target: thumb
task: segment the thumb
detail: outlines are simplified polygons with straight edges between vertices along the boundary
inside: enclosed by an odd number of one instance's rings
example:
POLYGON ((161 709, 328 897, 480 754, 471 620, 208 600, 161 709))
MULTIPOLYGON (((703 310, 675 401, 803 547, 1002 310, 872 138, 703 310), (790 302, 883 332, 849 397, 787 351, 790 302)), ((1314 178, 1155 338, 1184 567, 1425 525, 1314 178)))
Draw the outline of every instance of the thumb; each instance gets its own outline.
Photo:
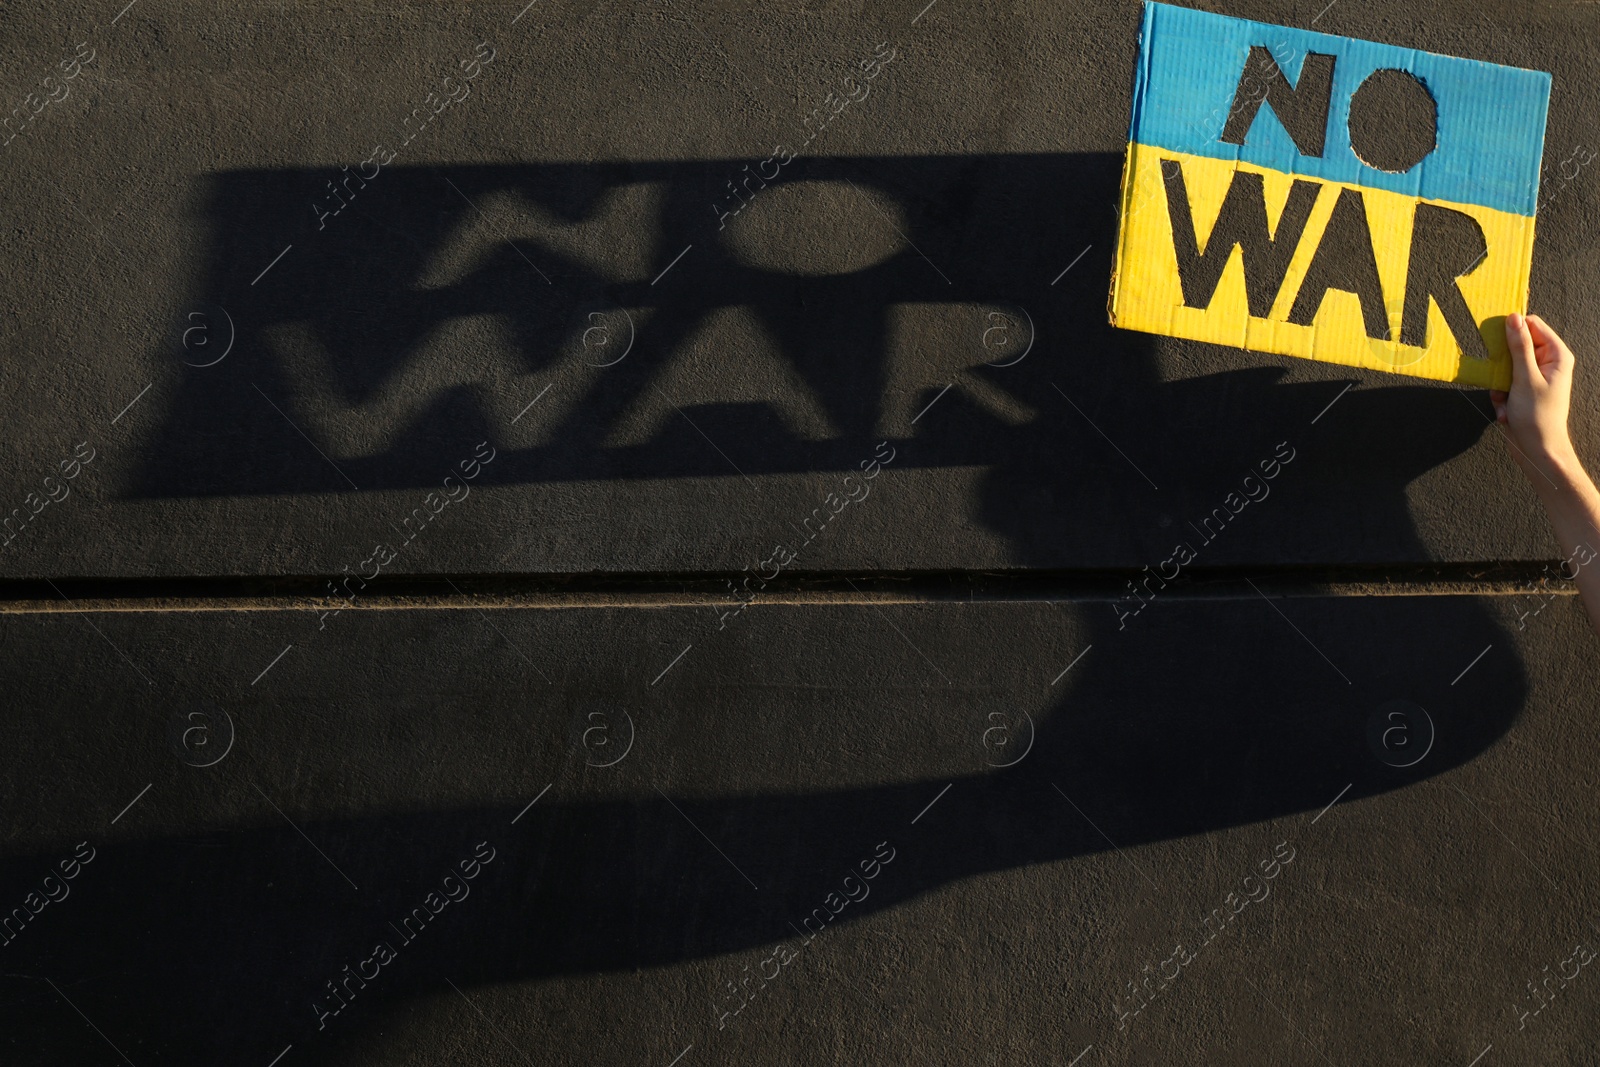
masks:
POLYGON ((1531 335, 1524 314, 1513 312, 1506 316, 1505 323, 1506 336, 1511 358, 1512 380, 1513 390, 1525 390, 1544 384, 1543 376, 1538 367, 1531 335))

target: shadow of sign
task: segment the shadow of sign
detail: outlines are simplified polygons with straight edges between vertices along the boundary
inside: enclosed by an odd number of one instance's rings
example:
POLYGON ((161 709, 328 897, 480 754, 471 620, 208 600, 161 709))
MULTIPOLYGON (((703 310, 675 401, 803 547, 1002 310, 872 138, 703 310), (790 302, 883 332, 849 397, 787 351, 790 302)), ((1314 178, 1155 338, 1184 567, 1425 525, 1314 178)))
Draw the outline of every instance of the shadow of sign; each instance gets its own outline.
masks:
MULTIPOLYGON (((917 450, 913 466, 993 463, 1037 410, 1017 392, 1041 361, 1035 338, 1090 328, 1105 343, 1103 278, 1120 162, 1111 154, 790 160, 770 182, 777 162, 739 160, 375 169, 237 172, 212 176, 206 200, 212 247, 171 361, 183 382, 134 491, 143 496, 333 492, 427 485, 432 471, 418 464, 469 441, 493 440, 500 483, 727 475, 731 464, 707 442, 734 442, 746 474, 854 468, 863 441, 913 437, 918 413, 947 388, 974 413, 974 424, 917 450), (234 345, 225 361, 195 347, 205 322, 234 345), (1062 266, 1092 245, 1092 252, 1055 288, 1062 266), (343 471, 348 481, 308 448, 307 438, 343 471)), ((1117 340, 1106 358, 1144 342, 1117 340)))

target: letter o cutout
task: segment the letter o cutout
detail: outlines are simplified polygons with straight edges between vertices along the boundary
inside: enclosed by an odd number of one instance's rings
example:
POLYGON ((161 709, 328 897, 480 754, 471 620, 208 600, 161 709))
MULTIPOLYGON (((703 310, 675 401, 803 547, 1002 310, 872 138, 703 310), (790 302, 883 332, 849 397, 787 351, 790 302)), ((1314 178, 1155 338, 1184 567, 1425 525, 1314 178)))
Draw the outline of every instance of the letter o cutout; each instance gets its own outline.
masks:
POLYGON ((1348 129, 1352 150, 1368 167, 1392 173, 1401 173, 1411 170, 1437 146, 1437 103, 1422 81, 1407 71, 1393 68, 1376 70, 1364 80, 1350 99, 1348 129))

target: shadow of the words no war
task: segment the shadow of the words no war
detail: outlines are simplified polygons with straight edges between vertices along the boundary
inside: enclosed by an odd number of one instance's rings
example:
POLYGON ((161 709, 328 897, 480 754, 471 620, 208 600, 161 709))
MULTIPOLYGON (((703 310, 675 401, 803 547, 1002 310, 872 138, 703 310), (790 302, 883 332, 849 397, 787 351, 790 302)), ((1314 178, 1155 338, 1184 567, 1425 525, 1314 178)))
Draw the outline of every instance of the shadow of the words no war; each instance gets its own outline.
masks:
POLYGON ((1041 382, 1038 340, 1104 316, 1104 272, 1117 163, 1107 155, 907 158, 745 160, 382 169, 374 158, 355 168, 215 174, 207 180, 211 253, 169 348, 182 384, 135 491, 146 496, 335 492, 428 484, 417 462, 487 438, 497 447, 500 483, 729 475, 728 450, 747 474, 854 468, 863 441, 909 439, 932 398, 963 414, 909 461, 919 467, 997 462, 1038 412, 1026 394, 1041 382), (1065 263, 1092 243, 1098 251, 1052 288, 1065 263), (307 448, 301 430, 350 477, 348 482, 307 448))

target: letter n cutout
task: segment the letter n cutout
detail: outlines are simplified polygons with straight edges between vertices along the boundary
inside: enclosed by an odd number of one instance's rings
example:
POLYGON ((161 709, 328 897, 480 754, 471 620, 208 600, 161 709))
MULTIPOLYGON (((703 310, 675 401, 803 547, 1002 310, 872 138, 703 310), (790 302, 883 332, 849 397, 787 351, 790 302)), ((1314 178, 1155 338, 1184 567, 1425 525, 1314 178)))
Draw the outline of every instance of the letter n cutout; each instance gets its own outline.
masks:
POLYGON ((1234 96, 1221 141, 1242 146, 1263 101, 1269 106, 1302 155, 1322 157, 1330 107, 1335 55, 1306 53, 1297 85, 1291 86, 1269 48, 1252 46, 1234 96), (1266 83, 1265 91, 1249 92, 1246 84, 1252 69, 1259 70, 1266 83))

